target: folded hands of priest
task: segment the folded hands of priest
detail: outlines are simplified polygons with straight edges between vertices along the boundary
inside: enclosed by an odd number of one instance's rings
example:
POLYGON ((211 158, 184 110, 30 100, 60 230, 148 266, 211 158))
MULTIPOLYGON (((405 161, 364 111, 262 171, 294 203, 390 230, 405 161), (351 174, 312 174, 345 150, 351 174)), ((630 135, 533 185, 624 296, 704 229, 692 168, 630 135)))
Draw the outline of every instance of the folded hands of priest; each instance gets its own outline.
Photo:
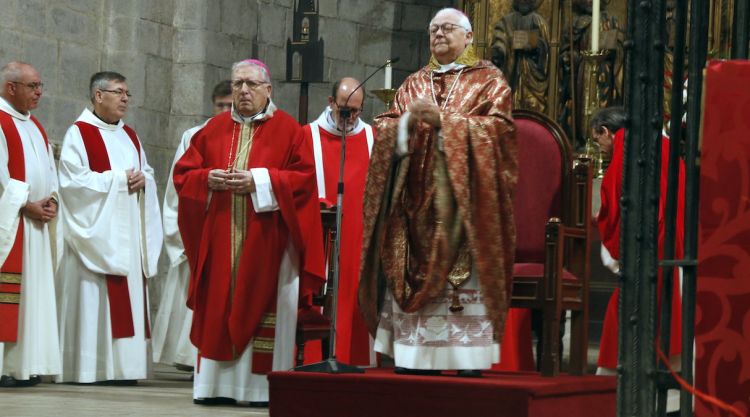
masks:
POLYGON ((128 189, 130 193, 136 192, 145 187, 145 176, 141 170, 135 171, 131 169, 126 170, 128 185, 128 189))
POLYGON ((255 183, 251 171, 233 168, 231 171, 216 169, 209 171, 208 176, 208 188, 213 191, 219 191, 228 190, 236 194, 248 194, 255 191, 255 183))
POLYGON ((214 169, 209 171, 208 176, 208 186, 209 190, 216 191, 220 191, 229 189, 226 183, 228 174, 229 175, 227 171, 222 169, 214 169))
POLYGON ((46 223, 56 217, 57 213, 57 202, 51 198, 48 197, 37 201, 27 203, 21 210, 24 216, 34 220, 38 220, 46 223))
POLYGON ((234 169, 232 172, 227 174, 226 184, 231 191, 237 194, 248 194, 255 191, 255 183, 251 171, 247 170, 234 169))
POLYGON ((441 127, 440 108, 432 102, 425 99, 418 99, 409 104, 408 111, 411 113, 410 124, 420 122, 426 123, 434 128, 438 129, 441 127))

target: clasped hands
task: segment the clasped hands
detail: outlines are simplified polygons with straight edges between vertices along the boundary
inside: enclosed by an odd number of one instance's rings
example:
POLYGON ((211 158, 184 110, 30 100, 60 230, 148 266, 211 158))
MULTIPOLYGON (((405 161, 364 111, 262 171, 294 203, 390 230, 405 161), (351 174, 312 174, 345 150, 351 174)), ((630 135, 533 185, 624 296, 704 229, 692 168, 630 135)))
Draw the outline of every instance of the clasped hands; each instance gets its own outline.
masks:
POLYGON ((433 101, 421 98, 410 103, 407 109, 411 114, 409 121, 409 130, 413 130, 417 125, 420 122, 427 124, 436 129, 441 129, 441 122, 440 109, 433 101))
POLYGON ((58 211, 58 204, 56 200, 50 197, 47 197, 40 200, 32 202, 28 202, 21 210, 22 214, 28 218, 46 223, 55 218, 58 211))
POLYGON ((236 194, 248 194, 255 191, 255 183, 251 171, 247 170, 234 169, 230 170, 214 169, 208 172, 208 189, 214 191, 221 191, 228 190, 236 194))
POLYGON ((128 189, 129 193, 134 193, 145 187, 145 177, 142 171, 138 170, 139 171, 134 171, 133 169, 126 170, 128 189))

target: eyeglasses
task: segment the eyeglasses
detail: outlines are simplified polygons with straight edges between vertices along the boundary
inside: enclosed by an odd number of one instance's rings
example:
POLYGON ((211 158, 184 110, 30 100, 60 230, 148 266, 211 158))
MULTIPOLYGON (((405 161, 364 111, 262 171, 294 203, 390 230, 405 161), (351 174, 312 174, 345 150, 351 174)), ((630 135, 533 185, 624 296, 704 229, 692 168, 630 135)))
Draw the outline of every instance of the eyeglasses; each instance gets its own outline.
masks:
POLYGON ((100 89, 98 90, 100 91, 115 94, 121 97, 124 96, 128 96, 126 97, 131 98, 132 96, 130 92, 125 90, 119 90, 121 89, 116 90, 100 89))
POLYGON ((227 110, 231 109, 232 105, 231 101, 230 103, 217 103, 213 105, 218 109, 227 110))
MULTIPOLYGON (((359 115, 362 111, 364 109, 360 108, 349 107, 349 110, 352 118, 353 117, 359 115)), ((334 103, 338 109, 340 109, 345 106, 339 104, 335 102, 334 103)))
POLYGON ((42 82, 26 83, 16 81, 12 81, 13 84, 21 85, 26 87, 32 90, 41 90, 44 88, 44 84, 42 82))
POLYGON ((245 80, 233 80, 231 85, 233 90, 237 90, 238 91, 242 89, 244 85, 247 85, 250 90, 255 90, 268 83, 263 81, 245 80))
POLYGON ((443 34, 448 34, 452 32, 457 28, 463 29, 468 32, 469 29, 457 24, 447 22, 439 25, 435 24, 429 26, 428 30, 431 36, 437 34, 438 30, 442 30, 443 34))

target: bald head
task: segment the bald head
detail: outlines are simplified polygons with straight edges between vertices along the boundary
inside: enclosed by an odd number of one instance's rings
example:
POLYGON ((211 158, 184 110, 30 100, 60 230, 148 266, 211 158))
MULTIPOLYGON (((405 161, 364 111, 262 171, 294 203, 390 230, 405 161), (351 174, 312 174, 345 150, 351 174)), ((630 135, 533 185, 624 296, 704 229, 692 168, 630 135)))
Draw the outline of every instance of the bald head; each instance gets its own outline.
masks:
MULTIPOLYGON (((340 100, 339 104, 343 105, 349 96, 360 83, 357 79, 349 77, 345 77, 333 83, 332 93, 331 97, 340 100)), ((361 86, 352 96, 349 102, 350 107, 355 100, 359 103, 355 107, 360 107, 364 99, 364 86, 361 86)))
POLYGON ((450 16, 456 19, 456 23, 470 33, 472 31, 472 27, 471 23, 469 19, 465 13, 455 8, 447 7, 449 8, 444 8, 438 11, 432 19, 430 25, 438 19, 450 16))
POLYGON ((0 75, 2 79, 3 86, 0 95, 14 107, 19 112, 25 114, 34 109, 38 106, 38 102, 42 94, 42 85, 39 73, 34 67, 27 63, 18 61, 14 61, 7 64, 0 69, 0 75))
POLYGON ((333 116, 338 128, 342 130, 343 124, 343 119, 339 113, 339 108, 345 105, 352 110, 351 116, 347 121, 347 126, 351 128, 361 112, 364 102, 365 91, 363 86, 357 89, 360 83, 358 80, 350 77, 346 77, 334 82, 332 90, 332 95, 328 97, 329 104, 332 110, 333 116))
POLYGON ((21 72, 22 68, 30 66, 29 64, 22 62, 18 61, 14 61, 4 65, 0 71, 2 75, 2 82, 12 81, 16 81, 21 76, 21 72))

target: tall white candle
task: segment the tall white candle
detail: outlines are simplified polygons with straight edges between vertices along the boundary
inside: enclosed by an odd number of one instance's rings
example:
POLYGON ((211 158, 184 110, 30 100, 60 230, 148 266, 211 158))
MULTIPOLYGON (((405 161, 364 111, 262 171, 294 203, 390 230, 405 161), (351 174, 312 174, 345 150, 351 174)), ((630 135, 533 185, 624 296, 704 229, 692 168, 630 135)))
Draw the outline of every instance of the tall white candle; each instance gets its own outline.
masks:
POLYGON ((390 63, 386 65, 385 70, 385 75, 384 88, 387 89, 391 89, 392 87, 392 67, 390 63))
POLYGON ((592 8, 593 10, 592 14, 591 29, 591 52, 599 52, 600 21, 600 0, 593 0, 592 8))

